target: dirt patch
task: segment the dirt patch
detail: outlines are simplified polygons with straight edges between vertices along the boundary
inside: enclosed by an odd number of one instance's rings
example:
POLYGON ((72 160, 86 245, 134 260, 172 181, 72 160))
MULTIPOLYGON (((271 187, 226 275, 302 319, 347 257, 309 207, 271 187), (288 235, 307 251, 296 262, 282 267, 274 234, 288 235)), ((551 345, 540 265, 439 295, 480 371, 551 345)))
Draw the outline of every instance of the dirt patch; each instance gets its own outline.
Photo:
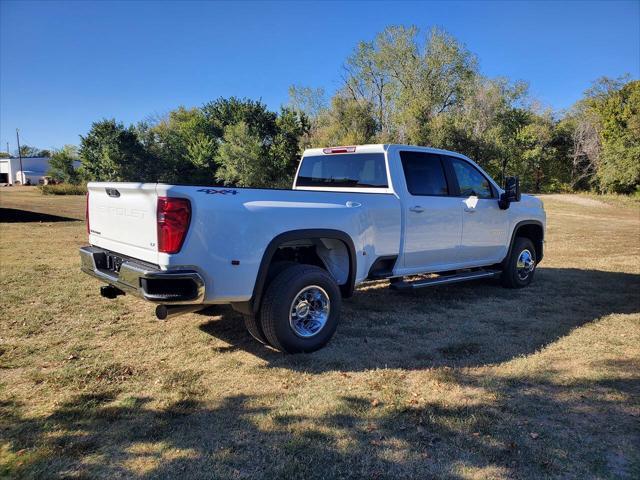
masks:
POLYGON ((579 195, 571 194, 549 194, 547 195, 537 195, 541 200, 550 199, 561 201, 578 205, 588 207, 609 207, 610 205, 599 200, 594 199, 579 195))

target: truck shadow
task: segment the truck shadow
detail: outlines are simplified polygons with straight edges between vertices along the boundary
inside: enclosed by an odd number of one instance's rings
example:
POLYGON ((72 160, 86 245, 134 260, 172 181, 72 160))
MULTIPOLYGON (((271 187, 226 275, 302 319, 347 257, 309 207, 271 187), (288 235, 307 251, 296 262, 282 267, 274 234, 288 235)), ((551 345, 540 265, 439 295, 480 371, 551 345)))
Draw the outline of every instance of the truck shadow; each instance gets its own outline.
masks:
POLYGON ((640 312, 640 275, 624 273, 566 268, 539 268, 535 282, 530 287, 520 290, 503 289, 496 280, 441 287, 433 287, 406 293, 400 293, 389 290, 387 281, 375 282, 361 286, 353 298, 343 302, 342 320, 332 341, 323 349, 312 354, 284 355, 260 344, 251 338, 244 328, 242 317, 231 310, 225 310, 221 315, 202 324, 201 330, 229 344, 218 349, 221 353, 242 349, 265 360, 271 367, 317 372, 336 370, 345 371, 358 371, 376 368, 422 369, 441 366, 466 367, 500 363, 519 356, 530 354, 563 336, 575 328, 610 314, 640 312))
POLYGON ((80 221, 76 218, 66 217, 44 213, 18 209, 8 208, 0 208, 0 223, 22 223, 55 222, 73 222, 80 221))

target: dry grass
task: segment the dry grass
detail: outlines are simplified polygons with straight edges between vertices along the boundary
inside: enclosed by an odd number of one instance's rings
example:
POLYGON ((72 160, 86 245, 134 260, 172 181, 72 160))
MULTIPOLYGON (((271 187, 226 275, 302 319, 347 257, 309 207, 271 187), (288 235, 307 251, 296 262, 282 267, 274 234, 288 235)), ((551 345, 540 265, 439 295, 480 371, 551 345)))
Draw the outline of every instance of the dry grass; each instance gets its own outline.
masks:
POLYGON ((640 208, 588 205, 553 196, 544 197, 549 219, 546 256, 533 287, 520 291, 505 290, 491 282, 429 289, 409 294, 393 293, 384 281, 367 285, 345 304, 343 321, 329 347, 311 355, 285 356, 257 345, 245 332, 240 318, 232 312, 186 315, 162 324, 152 319, 152 306, 130 296, 108 301, 98 297, 98 283, 78 271, 77 248, 85 243, 84 223, 67 219, 83 218, 83 198, 41 196, 32 188, 0 190, 3 222, 0 227, 1 290, 0 363, 0 475, 13 478, 204 478, 605 478, 640 478, 640 208), (45 215, 11 213, 10 209, 35 211, 45 215))

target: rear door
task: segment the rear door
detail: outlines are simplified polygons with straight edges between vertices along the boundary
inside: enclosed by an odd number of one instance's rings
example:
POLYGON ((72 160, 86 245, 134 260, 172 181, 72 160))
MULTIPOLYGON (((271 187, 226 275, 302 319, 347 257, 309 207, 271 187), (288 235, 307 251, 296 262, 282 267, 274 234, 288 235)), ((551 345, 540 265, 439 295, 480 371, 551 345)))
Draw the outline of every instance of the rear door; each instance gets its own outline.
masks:
POLYGON ((508 221, 508 211, 499 209, 497 192, 485 175, 471 163, 461 158, 445 156, 444 160, 449 164, 455 180, 459 204, 462 210, 462 236, 460 252, 460 260, 464 266, 475 266, 486 265, 501 261, 506 252, 508 221))
POLYGON ((459 263, 458 250, 460 245, 462 229, 462 211, 460 205, 460 199, 450 195, 452 186, 448 182, 440 155, 418 151, 399 151, 408 194, 404 203, 405 229, 403 257, 406 271, 435 271, 459 263))
POLYGON ((126 183, 88 183, 88 210, 90 234, 89 239, 91 244, 120 254, 156 264, 158 260, 156 211, 157 205, 156 184, 126 183))

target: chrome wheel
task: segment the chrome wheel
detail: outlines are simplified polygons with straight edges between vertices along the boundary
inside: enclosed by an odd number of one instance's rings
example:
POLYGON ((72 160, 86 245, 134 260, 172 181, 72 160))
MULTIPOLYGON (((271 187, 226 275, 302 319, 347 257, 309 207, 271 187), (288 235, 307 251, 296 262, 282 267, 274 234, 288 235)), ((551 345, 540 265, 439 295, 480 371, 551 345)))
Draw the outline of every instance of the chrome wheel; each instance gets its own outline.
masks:
POLYGON ((520 280, 526 280, 529 276, 535 269, 535 260, 531 252, 527 248, 520 253, 517 262, 516 267, 518 276, 520 280))
POLYGON ((290 308, 289 321, 291 327, 295 334, 300 337, 305 338, 313 337, 321 331, 327 322, 330 312, 330 300, 326 291, 322 288, 316 285, 312 285, 304 288, 295 296, 290 308))

